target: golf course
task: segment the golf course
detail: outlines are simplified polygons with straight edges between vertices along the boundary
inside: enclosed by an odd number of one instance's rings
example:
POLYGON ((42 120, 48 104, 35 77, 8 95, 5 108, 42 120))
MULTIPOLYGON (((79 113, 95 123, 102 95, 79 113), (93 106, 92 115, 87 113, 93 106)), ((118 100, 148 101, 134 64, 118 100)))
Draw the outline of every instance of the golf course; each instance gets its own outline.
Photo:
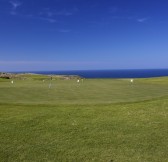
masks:
POLYGON ((45 75, 25 74, 19 78, 8 79, 0 78, 0 162, 168 162, 168 77, 152 78, 134 78, 132 83, 129 79, 80 79, 77 83, 77 78, 65 79, 57 77, 52 77, 45 75))

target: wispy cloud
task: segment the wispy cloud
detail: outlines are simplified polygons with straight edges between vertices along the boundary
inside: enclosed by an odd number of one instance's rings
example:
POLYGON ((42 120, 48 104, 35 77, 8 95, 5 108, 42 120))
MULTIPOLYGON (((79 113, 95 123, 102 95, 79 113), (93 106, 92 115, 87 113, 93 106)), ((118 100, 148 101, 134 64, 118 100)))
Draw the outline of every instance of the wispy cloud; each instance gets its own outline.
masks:
POLYGON ((150 19, 148 18, 150 17, 146 17, 142 18, 138 18, 137 21, 141 23, 145 22, 150 19))
POLYGON ((8 2, 12 5, 12 8, 10 12, 11 15, 18 15, 17 8, 22 5, 21 2, 12 0, 8 2))
POLYGON ((11 11, 10 14, 14 16, 17 16, 29 19, 35 20, 39 20, 46 21, 50 23, 55 23, 58 21, 54 18, 50 17, 39 16, 31 14, 22 14, 15 11, 11 11))
POLYGON ((151 18, 149 17, 137 18, 137 16, 112 16, 111 18, 114 20, 123 20, 136 21, 140 23, 143 23, 149 20, 151 18))
MULTIPOLYGON (((73 15, 73 12, 65 11, 67 10, 58 11, 54 11, 48 8, 44 10, 36 14, 38 15, 34 16, 36 19, 46 20, 47 21, 51 23, 53 23, 57 22, 56 19, 58 16, 69 16, 73 15)), ((62 32, 69 32, 66 30, 67 31, 62 30, 64 31, 59 31, 62 32)))
POLYGON ((12 8, 10 12, 9 13, 14 16, 18 16, 27 18, 32 19, 34 19, 46 21, 50 23, 54 23, 57 22, 55 18, 52 16, 55 15, 51 12, 49 11, 45 14, 47 15, 39 14, 40 15, 36 14, 22 14, 22 13, 17 11, 18 7, 19 7, 23 4, 19 1, 17 0, 12 0, 8 2, 12 5, 12 8))
POLYGON ((52 17, 57 16, 69 16, 73 15, 73 12, 68 11, 64 10, 60 11, 53 11, 48 8, 47 9, 38 13, 40 16, 52 17))
POLYGON ((21 7, 21 2, 17 1, 10 1, 10 3, 12 6, 15 11, 20 5, 21 7))
POLYGON ((47 21, 51 23, 53 23, 58 22, 53 18, 41 17, 34 17, 32 18, 37 19, 47 21))
POLYGON ((120 20, 120 22, 123 21, 124 23, 124 21, 126 22, 127 21, 135 23, 139 22, 137 23, 143 23, 147 22, 152 18, 148 17, 138 18, 139 17, 135 15, 131 16, 125 16, 119 15, 115 14, 117 15, 112 15, 106 19, 101 19, 98 21, 88 21, 88 23, 92 26, 90 27, 101 26, 108 26, 114 24, 115 21, 119 22, 120 20))
MULTIPOLYGON (((57 22, 57 18, 62 16, 70 16, 74 14, 74 13, 78 11, 76 8, 74 8, 68 11, 69 10, 63 9, 59 11, 54 10, 50 8, 41 9, 41 11, 36 13, 31 14, 29 13, 23 13, 17 9, 22 5, 21 1, 17 0, 9 0, 11 1, 7 1, 11 4, 12 7, 10 11, 9 12, 10 15, 14 16, 18 16, 26 18, 39 20, 46 21, 50 23, 55 23, 57 22)), ((69 30, 61 30, 58 32, 69 32, 69 30)))

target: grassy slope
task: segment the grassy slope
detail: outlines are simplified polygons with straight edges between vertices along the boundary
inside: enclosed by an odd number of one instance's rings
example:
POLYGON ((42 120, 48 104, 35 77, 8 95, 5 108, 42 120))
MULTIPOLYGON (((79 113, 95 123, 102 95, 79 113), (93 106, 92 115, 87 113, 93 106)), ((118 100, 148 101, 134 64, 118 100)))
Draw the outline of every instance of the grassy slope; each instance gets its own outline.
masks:
POLYGON ((161 78, 159 82, 155 83, 157 79, 143 79, 138 80, 132 85, 126 80, 85 80, 83 84, 77 86, 75 80, 67 81, 53 81, 51 90, 48 87, 48 82, 42 83, 38 81, 14 81, 15 85, 11 85, 8 81, 0 81, 0 161, 57 161, 88 162, 92 161, 99 162, 108 162, 112 161, 117 162, 160 162, 167 162, 168 158, 167 152, 168 148, 168 117, 168 109, 167 86, 166 82, 167 78, 161 78), (141 102, 141 101, 151 99, 154 100, 141 102))

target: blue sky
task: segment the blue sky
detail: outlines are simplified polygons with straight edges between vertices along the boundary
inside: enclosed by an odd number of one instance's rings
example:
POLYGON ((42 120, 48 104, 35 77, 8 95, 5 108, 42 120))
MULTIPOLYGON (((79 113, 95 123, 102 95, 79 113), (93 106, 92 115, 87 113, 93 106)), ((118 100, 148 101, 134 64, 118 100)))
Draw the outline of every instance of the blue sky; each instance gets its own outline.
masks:
POLYGON ((161 68, 168 68, 168 0, 0 0, 0 71, 28 71, 47 70, 72 70, 105 69, 138 69, 161 68))

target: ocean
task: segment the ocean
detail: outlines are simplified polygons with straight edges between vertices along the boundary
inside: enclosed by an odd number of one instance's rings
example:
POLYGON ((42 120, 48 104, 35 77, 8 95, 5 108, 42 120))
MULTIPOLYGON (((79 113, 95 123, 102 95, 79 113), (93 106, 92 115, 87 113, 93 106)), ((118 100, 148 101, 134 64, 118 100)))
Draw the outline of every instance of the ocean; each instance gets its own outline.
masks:
POLYGON ((168 69, 138 69, 138 70, 133 69, 131 70, 81 70, 63 71, 31 71, 30 73, 44 74, 51 75, 55 74, 56 75, 78 75, 85 78, 146 78, 155 77, 168 76, 168 69))

